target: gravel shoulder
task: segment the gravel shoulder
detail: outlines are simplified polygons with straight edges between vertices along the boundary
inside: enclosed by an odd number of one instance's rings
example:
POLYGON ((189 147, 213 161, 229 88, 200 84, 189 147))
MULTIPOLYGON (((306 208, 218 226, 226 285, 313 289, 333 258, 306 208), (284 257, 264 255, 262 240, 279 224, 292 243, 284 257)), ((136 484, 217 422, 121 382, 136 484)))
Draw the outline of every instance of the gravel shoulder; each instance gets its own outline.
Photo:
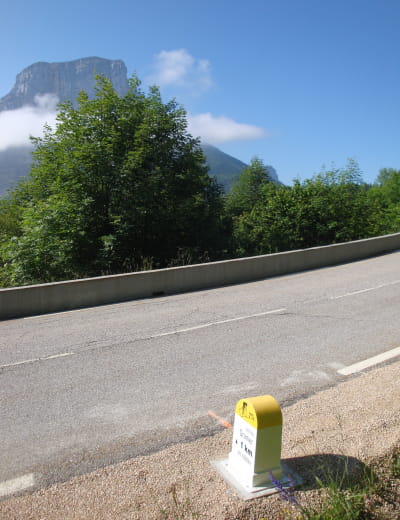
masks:
MULTIPOLYGON (((184 444, 175 445, 154 454, 125 461, 27 495, 11 498, 0 502, 0 520, 85 520, 184 519, 188 518, 233 520, 274 519, 282 509, 282 502, 277 495, 248 501, 240 500, 212 467, 210 461, 227 457, 230 450, 232 430, 222 428, 215 436, 184 444)), ((298 492, 299 501, 311 499, 318 493, 311 477, 332 468, 339 468, 347 462, 350 470, 386 454, 400 442, 400 360, 345 380, 336 386, 309 397, 283 409, 284 426, 282 458, 308 483, 305 490, 298 492)))

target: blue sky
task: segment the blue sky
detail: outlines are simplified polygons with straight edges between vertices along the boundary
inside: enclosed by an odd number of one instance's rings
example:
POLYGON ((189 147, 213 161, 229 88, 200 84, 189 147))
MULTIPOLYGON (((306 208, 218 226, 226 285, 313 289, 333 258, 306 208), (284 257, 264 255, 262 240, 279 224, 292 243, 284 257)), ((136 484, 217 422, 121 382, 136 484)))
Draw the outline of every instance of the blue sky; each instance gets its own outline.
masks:
POLYGON ((131 0, 39 1, 14 0, 2 6, 0 98, 12 88, 17 74, 24 68, 37 61, 57 62, 92 56, 125 60, 129 74, 136 72, 145 85, 152 82, 160 85, 165 101, 174 96, 188 111, 191 130, 228 153, 246 162, 256 155, 275 168, 283 183, 290 183, 293 178, 308 178, 325 166, 344 166, 349 156, 357 160, 367 182, 373 182, 382 167, 400 168, 400 42, 398 35, 400 20, 400 0, 266 0, 229 1, 155 0, 146 2, 131 0))

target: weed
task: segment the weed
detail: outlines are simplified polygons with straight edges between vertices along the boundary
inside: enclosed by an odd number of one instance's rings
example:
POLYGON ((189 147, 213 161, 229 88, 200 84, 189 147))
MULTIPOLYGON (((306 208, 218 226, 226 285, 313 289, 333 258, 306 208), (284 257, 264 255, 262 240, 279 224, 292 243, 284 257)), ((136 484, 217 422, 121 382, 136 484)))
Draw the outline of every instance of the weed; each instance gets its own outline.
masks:
POLYGON ((295 484, 293 479, 289 475, 290 486, 284 486, 283 482, 279 480, 274 478, 272 471, 269 475, 271 481, 274 485, 279 491, 281 499, 293 505, 300 506, 295 496, 294 491, 295 484))
POLYGON ((165 506, 160 504, 160 502, 158 498, 150 487, 147 488, 154 501, 158 506, 160 517, 163 520, 200 520, 200 516, 198 512, 196 512, 190 499, 189 489, 185 488, 180 494, 177 483, 173 483, 168 490, 168 495, 171 499, 171 503, 165 506))
POLYGON ((314 498, 306 504, 300 503, 294 495, 293 487, 285 487, 282 482, 270 475, 271 480, 279 491, 282 500, 290 504, 291 508, 284 507, 274 520, 399 520, 400 488, 400 448, 396 448, 391 454, 369 466, 364 466, 362 470, 358 468, 350 468, 346 461, 343 471, 327 471, 322 478, 314 477, 319 489, 318 499, 314 498))

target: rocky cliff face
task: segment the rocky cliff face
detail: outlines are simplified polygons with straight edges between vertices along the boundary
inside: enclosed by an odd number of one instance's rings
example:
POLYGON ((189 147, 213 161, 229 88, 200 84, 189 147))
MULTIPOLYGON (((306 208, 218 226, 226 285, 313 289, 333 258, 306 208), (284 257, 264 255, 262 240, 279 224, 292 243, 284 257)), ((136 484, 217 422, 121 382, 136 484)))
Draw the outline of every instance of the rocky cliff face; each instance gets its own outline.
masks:
MULTIPOLYGON (((59 101, 75 101, 79 92, 83 90, 92 98, 95 94, 95 75, 100 74, 110 79, 116 91, 120 96, 126 94, 128 87, 126 66, 122 60, 111 60, 95 57, 91 57, 68 62, 54 63, 39 62, 29 66, 17 75, 16 82, 13 88, 7 95, 0 99, 0 111, 15 110, 28 105, 34 105, 36 96, 51 94, 55 95, 59 101)), ((15 145, 0 152, 0 196, 6 193, 7 189, 20 178, 28 173, 31 161, 31 154, 32 148, 28 146, 15 145)), ((233 181, 246 165, 235 158, 210 145, 203 146, 211 176, 215 176, 227 192, 230 188, 233 181)), ((275 170, 268 166, 271 177, 279 183, 275 170)))
POLYGON ((90 97, 94 97, 95 74, 103 75, 111 80, 117 93, 123 96, 127 91, 127 68, 122 60, 111 60, 95 57, 89 57, 68 62, 54 63, 39 62, 29 66, 17 75, 16 82, 11 91, 0 100, 0 111, 17 109, 25 105, 33 105, 36 96, 50 93, 56 95, 60 101, 75 100, 80 91, 84 90, 90 97))

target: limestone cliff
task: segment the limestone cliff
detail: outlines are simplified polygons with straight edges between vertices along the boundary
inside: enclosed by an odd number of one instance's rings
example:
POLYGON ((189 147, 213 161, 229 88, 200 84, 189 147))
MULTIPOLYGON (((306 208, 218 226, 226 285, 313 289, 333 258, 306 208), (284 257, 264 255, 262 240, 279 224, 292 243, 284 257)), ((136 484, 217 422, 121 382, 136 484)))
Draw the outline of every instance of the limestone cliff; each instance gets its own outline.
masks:
POLYGON ((94 97, 95 74, 103 75, 111 80, 117 93, 122 96, 127 90, 127 68, 122 60, 111 60, 95 57, 89 57, 67 62, 54 63, 38 62, 29 66, 17 75, 15 84, 11 91, 0 100, 0 111, 17 109, 25 105, 34 104, 35 96, 52 93, 56 95, 60 101, 76 100, 78 93, 83 89, 90 97, 94 97))

